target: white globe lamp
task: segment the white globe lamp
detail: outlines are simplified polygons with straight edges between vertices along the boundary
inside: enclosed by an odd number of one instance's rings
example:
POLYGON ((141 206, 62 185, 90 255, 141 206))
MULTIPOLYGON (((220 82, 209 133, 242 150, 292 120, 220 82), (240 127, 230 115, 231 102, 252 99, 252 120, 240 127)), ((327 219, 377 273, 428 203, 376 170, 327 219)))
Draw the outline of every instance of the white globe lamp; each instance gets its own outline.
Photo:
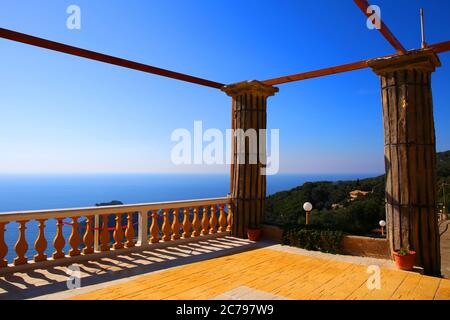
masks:
POLYGON ((380 220, 379 223, 379 224, 381 228, 381 234, 384 235, 384 229, 386 225, 386 222, 384 220, 380 220))
POLYGON ((312 204, 309 202, 305 202, 303 205, 303 209, 305 210, 306 214, 306 225, 309 225, 309 215, 311 211, 313 208, 312 204))

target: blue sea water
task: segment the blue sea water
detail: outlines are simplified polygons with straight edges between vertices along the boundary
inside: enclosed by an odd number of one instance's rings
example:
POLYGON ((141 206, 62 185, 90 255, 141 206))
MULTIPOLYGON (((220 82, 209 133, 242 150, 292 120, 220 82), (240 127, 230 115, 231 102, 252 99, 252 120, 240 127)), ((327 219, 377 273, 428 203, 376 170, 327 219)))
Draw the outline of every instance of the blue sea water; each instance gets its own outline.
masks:
MULTIPOLYGON (((229 191, 229 176, 222 174, 97 174, 80 175, 0 175, 0 214, 5 212, 47 209, 70 208, 93 206, 97 203, 118 200, 126 204, 222 197, 226 196, 229 191)), ((308 181, 328 181, 347 180, 374 176, 377 174, 325 174, 321 175, 289 174, 280 174, 267 177, 267 193, 272 194, 279 191, 291 189, 308 181)), ((13 248, 18 236, 18 223, 10 223, 6 226, 5 239, 9 249, 6 259, 11 262, 15 255, 13 248)), ((27 225, 26 236, 29 246, 28 254, 29 259, 36 253, 32 247, 37 236, 37 222, 31 221, 27 225)), ((47 254, 51 255, 52 250, 51 242, 56 232, 56 220, 47 220, 45 232, 46 238, 49 243, 47 254)), ((64 226, 64 235, 67 240, 70 233, 70 226, 64 226)))

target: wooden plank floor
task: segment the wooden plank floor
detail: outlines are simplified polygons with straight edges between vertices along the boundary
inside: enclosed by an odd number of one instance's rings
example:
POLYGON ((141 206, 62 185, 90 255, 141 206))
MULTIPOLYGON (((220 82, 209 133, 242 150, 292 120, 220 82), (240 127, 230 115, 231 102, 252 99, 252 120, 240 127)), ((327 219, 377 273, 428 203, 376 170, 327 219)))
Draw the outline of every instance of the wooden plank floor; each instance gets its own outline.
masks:
POLYGON ((224 297, 229 292, 233 292, 234 298, 256 299, 258 294, 279 299, 425 299, 450 300, 450 280, 430 277, 418 274, 381 267, 381 289, 369 290, 366 284, 368 278, 367 265, 330 259, 321 258, 272 249, 268 247, 247 251, 185 265, 153 274, 143 275, 125 282, 74 297, 74 299, 100 299, 104 300, 119 299, 210 299, 224 297), (251 290, 255 290, 255 297, 252 297, 251 290), (244 294, 239 297, 240 289, 244 294))

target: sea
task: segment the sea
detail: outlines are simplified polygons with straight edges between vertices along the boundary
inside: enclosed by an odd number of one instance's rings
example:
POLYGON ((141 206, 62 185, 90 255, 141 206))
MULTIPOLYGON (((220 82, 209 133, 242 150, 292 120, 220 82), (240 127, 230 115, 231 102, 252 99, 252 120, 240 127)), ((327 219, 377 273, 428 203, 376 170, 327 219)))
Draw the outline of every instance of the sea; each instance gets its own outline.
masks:
MULTIPOLYGON (((53 209, 87 207, 97 204, 117 200, 127 204, 225 197, 229 191, 229 175, 223 174, 61 174, 22 174, 20 175, 0 175, 0 214, 13 211, 19 211, 53 209)), ((306 182, 323 181, 334 181, 359 179, 376 176, 377 174, 282 174, 267 176, 267 195, 280 191, 289 190, 306 182)), ((14 222, 6 225, 5 240, 9 250, 5 258, 11 263, 15 256, 14 245, 18 237, 18 224, 14 222)), ((38 233, 37 222, 31 221, 27 223, 26 238, 29 246, 27 256, 31 259, 35 252, 33 245, 38 233)), ((52 219, 46 222, 45 236, 48 242, 47 255, 51 256, 53 250, 51 242, 56 232, 56 221, 52 219)), ((70 225, 64 225, 63 232, 66 242, 65 250, 68 250, 67 240, 71 231, 70 225)))

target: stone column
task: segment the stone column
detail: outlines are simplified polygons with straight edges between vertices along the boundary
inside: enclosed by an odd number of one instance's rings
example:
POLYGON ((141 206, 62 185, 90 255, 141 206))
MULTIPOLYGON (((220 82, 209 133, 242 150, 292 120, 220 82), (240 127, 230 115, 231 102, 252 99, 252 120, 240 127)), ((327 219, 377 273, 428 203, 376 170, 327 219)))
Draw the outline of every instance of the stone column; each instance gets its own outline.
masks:
POLYGON ((241 238, 247 238, 247 228, 259 226, 262 222, 264 212, 266 196, 266 177, 263 172, 266 163, 265 132, 259 131, 266 128, 266 103, 267 97, 274 95, 279 89, 256 81, 246 81, 225 86, 221 89, 232 98, 232 126, 234 133, 232 140, 232 155, 230 192, 232 198, 233 220, 232 235, 241 238))
POLYGON ((391 249, 396 250, 408 246, 417 252, 417 265, 422 266, 426 274, 440 276, 440 241, 438 227, 436 203, 436 159, 435 136, 431 87, 431 74, 440 64, 438 57, 432 50, 424 49, 386 58, 380 58, 369 61, 369 65, 375 73, 381 77, 382 104, 385 146, 384 150, 386 174, 386 206, 387 230, 391 249))

